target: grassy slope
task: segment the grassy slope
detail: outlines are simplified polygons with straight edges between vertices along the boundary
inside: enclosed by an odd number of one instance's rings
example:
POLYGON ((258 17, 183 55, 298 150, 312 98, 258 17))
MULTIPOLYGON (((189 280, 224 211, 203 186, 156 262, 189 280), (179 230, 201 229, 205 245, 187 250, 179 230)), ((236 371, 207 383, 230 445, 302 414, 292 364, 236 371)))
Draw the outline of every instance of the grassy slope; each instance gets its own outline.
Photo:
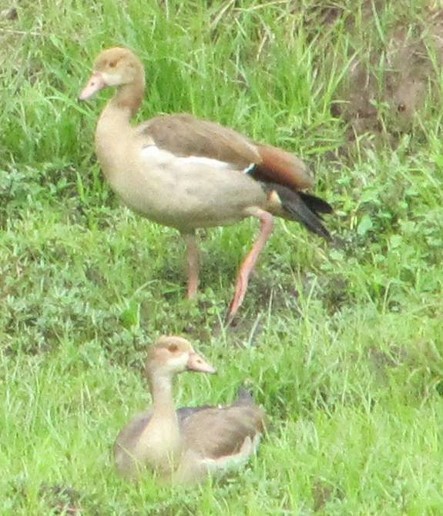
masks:
MULTIPOLYGON (((1 20, 1 77, 6 101, 0 113, 1 205, 0 261, 2 301, 0 308, 1 447, 0 513, 5 514, 42 514, 57 506, 81 506, 86 514, 218 514, 308 513, 317 510, 332 514, 438 514, 443 506, 441 462, 442 378, 442 165, 438 109, 427 109, 415 137, 404 136, 396 152, 382 147, 375 153, 355 147, 354 160, 340 159, 335 152, 345 144, 344 128, 328 111, 352 48, 364 57, 366 41, 354 42, 339 23, 325 39, 308 36, 301 24, 304 12, 291 11, 292 2, 273 2, 259 8, 246 1, 234 10, 234 2, 165 2, 163 7, 142 1, 102 2, 22 2, 17 22, 1 20), (202 234, 204 257, 202 293, 196 306, 184 300, 183 246, 174 231, 145 222, 120 207, 103 182, 92 152, 92 134, 102 99, 89 106, 76 104, 76 95, 87 78, 93 57, 103 46, 125 44, 140 53, 149 71, 149 98, 141 114, 144 119, 158 112, 187 111, 225 123, 261 139, 291 148, 315 164, 319 191, 338 208, 328 224, 341 240, 330 248, 293 224, 279 222, 254 278, 237 328, 225 331, 220 323, 231 295, 235 271, 257 227, 254 221, 202 234), (274 424, 270 435, 249 467, 231 481, 187 491, 159 488, 148 481, 138 488, 122 482, 113 473, 109 451, 117 430, 149 400, 140 376, 146 344, 163 332, 188 335, 221 371, 217 378, 181 376, 177 392, 179 403, 225 402, 233 398, 238 384, 249 381, 274 424)), ((377 31, 364 33, 375 45, 393 16, 380 17, 377 31)))

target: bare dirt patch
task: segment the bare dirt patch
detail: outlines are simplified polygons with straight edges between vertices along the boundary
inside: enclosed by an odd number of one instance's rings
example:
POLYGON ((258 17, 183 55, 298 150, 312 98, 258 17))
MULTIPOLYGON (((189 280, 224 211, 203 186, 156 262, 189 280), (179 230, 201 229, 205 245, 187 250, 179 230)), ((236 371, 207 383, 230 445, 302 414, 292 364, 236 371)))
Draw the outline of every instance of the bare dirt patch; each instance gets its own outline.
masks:
MULTIPOLYGON (((383 140, 395 145, 403 134, 411 132, 425 110, 438 108, 440 103, 438 72, 443 62, 443 7, 440 2, 430 2, 410 13, 410 6, 400 2, 395 3, 366 0, 361 3, 361 10, 357 13, 346 5, 312 6, 308 18, 308 28, 319 23, 326 27, 323 44, 327 45, 326 38, 331 38, 335 30, 345 31, 348 35, 350 44, 347 54, 342 56, 342 66, 347 68, 345 75, 332 108, 333 115, 342 118, 348 125, 348 142, 354 142, 364 134, 370 134, 370 141, 383 140)), ((327 58, 320 66, 327 66, 327 58)))

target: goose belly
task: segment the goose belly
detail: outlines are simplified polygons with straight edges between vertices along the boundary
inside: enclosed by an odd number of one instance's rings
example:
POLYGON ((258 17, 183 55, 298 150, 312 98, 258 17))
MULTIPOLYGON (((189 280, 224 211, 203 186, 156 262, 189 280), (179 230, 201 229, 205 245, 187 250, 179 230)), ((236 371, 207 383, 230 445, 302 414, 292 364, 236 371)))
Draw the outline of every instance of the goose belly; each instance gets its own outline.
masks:
POLYGON ((246 209, 252 206, 263 206, 266 202, 266 194, 260 184, 239 170, 223 170, 199 165, 185 168, 160 166, 134 170, 124 176, 116 175, 110 181, 112 188, 127 206, 150 220, 185 231, 200 227, 207 227, 232 224, 247 216, 246 209))

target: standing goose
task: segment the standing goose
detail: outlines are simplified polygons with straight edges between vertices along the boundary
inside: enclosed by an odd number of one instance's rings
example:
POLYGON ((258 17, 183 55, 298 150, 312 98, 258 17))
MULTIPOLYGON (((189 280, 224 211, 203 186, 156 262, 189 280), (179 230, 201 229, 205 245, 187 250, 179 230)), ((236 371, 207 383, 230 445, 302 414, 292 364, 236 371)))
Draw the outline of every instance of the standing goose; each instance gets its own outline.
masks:
POLYGON ((141 477, 145 469, 150 469, 158 474, 161 479, 167 482, 188 484, 202 481, 209 475, 216 475, 244 463, 257 447, 260 436, 264 430, 265 418, 263 410, 254 404, 250 395, 245 390, 233 405, 222 407, 213 407, 207 406, 175 409, 172 394, 173 379, 176 374, 186 371, 216 373, 215 369, 196 353, 188 341, 175 335, 160 338, 149 351, 146 370, 153 402, 152 409, 135 417, 119 434, 114 445, 114 456, 118 471, 126 478, 136 480, 141 477))
POLYGON ((117 92, 104 109, 98 121, 95 137, 96 154, 105 176, 112 188, 128 207, 155 222, 178 229, 186 240, 188 261, 188 298, 196 296, 199 280, 199 254, 195 236, 195 229, 233 224, 249 216, 259 218, 261 225, 260 234, 239 269, 234 296, 230 305, 228 320, 232 320, 242 303, 247 289, 250 274, 273 229, 273 215, 298 221, 309 230, 326 239, 331 237, 322 222, 322 214, 331 213, 332 209, 328 203, 303 191, 313 185, 312 177, 302 161, 286 151, 267 145, 257 143, 229 128, 185 114, 157 116, 137 126, 130 123, 142 103, 145 87, 145 76, 142 63, 129 49, 116 47, 102 51, 96 59, 91 77, 79 97, 80 101, 88 99, 103 88, 116 86, 117 92))

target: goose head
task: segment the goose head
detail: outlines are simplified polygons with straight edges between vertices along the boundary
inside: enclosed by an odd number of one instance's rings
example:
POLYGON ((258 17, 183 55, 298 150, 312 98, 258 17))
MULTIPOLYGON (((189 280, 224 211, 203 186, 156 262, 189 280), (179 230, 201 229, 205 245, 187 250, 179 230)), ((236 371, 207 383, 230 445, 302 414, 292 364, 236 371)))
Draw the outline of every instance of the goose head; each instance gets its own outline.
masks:
POLYGON ((207 373, 212 374, 216 373, 216 369, 194 350, 191 344, 186 339, 175 336, 164 336, 159 338, 155 344, 149 349, 146 367, 146 372, 149 379, 160 376, 165 377, 172 377, 180 373, 187 371, 207 373))
POLYGON ((141 80, 144 87, 144 74, 143 65, 134 53, 128 49, 119 47, 114 47, 101 52, 95 61, 93 68, 93 72, 87 84, 79 96, 79 100, 86 100, 91 98, 99 91, 108 87, 118 87, 139 82, 141 80))

